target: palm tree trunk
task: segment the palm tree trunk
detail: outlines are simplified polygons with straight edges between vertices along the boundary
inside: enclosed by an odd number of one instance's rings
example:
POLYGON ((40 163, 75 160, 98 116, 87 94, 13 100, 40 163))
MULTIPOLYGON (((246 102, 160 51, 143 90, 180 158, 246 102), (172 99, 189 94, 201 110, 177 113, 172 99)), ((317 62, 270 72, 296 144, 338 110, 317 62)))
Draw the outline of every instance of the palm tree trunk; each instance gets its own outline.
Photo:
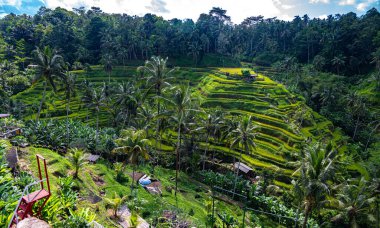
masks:
POLYGON ((309 216, 311 209, 310 205, 309 204, 308 202, 306 205, 305 212, 305 216, 302 227, 305 228, 307 227, 307 224, 309 216))
POLYGON ((209 142, 209 134, 207 134, 206 141, 206 147, 204 152, 203 161, 203 165, 202 169, 204 172, 205 168, 205 164, 206 156, 208 151, 209 145, 208 146, 209 142))
POLYGON ((352 139, 354 140, 358 129, 359 121, 359 114, 356 121, 354 133, 352 139))
POLYGON ((367 149, 369 145, 369 144, 374 132, 375 132, 380 125, 378 125, 370 132, 370 136, 369 134, 365 147, 365 150, 363 151, 367 151, 367 149))
POLYGON ((98 142, 99 132, 99 111, 97 111, 97 115, 96 126, 96 148, 98 146, 98 142))
POLYGON ((349 215, 350 227, 353 228, 358 228, 358 225, 356 221, 356 217, 352 215, 350 217, 349 215))
MULTIPOLYGON (((235 177, 234 184, 233 195, 233 199, 234 199, 236 188, 238 175, 239 175, 240 166, 242 157, 242 153, 240 150, 240 155, 239 159, 238 163, 239 161, 235 177)), ((247 152, 247 147, 246 150, 247 152)))
POLYGON ((67 149, 69 145, 70 136, 69 129, 69 112, 70 100, 70 96, 67 97, 66 112, 66 123, 67 139, 67 149))
POLYGON ((133 169, 132 180, 132 185, 131 186, 133 191, 134 186, 135 176, 135 165, 133 165, 133 169))
POLYGON ((44 88, 42 97, 40 103, 36 119, 36 121, 39 121, 40 115, 42 108, 43 104, 45 100, 46 95, 47 83, 48 82, 44 81, 44 88))
POLYGON ((180 138, 181 130, 180 126, 181 126, 179 122, 178 127, 177 140, 176 157, 176 182, 175 191, 175 195, 177 195, 178 185, 178 181, 179 165, 179 158, 180 142, 180 138))

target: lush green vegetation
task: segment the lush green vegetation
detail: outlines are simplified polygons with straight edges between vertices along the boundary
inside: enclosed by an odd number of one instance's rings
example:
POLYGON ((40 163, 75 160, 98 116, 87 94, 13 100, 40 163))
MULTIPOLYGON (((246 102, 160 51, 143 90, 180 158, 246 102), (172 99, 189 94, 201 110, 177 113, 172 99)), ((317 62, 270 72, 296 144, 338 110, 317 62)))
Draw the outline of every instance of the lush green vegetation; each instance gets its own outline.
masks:
POLYGON ((310 19, 305 15, 288 22, 260 17, 249 17, 239 25, 233 26, 225 10, 214 8, 207 14, 202 14, 196 23, 191 20, 168 20, 149 14, 143 17, 102 13, 100 8, 67 10, 59 8, 53 10, 42 8, 34 17, 9 15, 0 20, 0 112, 9 112, 17 118, 1 119, 2 132, 13 126, 24 127, 23 135, 11 140, 18 149, 23 142, 33 144, 20 153, 20 165, 13 177, 4 159, 6 148, 1 147, 0 222, 8 222, 21 191, 36 173, 35 154, 40 153, 48 160, 53 196, 45 206, 41 217, 56 227, 86 226, 94 219, 107 226, 118 226, 119 211, 127 206, 131 211, 129 224, 136 225, 139 216, 158 227, 171 227, 173 220, 162 218, 167 211, 178 214, 175 221, 187 226, 231 227, 245 224, 249 226, 292 226, 296 217, 302 226, 367 227, 374 226, 379 174, 379 135, 380 15, 375 8, 360 18, 353 14, 330 16, 326 19, 310 19), (133 180, 137 172, 143 172, 160 181, 162 194, 151 194, 133 180), (244 174, 230 165, 238 160, 253 168, 253 173, 244 174), (88 164, 85 159, 88 153, 102 155, 96 164, 88 164), (217 201, 216 214, 211 211, 213 195, 217 201), (219 192, 215 186, 227 189, 219 192))

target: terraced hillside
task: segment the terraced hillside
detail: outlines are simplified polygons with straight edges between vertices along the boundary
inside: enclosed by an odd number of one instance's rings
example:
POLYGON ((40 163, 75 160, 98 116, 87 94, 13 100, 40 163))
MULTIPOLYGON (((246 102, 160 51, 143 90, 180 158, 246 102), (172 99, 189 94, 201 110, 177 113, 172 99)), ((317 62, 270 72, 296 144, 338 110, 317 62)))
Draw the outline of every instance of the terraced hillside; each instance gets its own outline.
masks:
MULTIPOLYGON (((95 119, 91 118, 92 114, 91 110, 88 110, 81 101, 82 91, 80 85, 86 80, 97 87, 102 87, 104 82, 108 82, 108 76, 101 66, 91 66, 92 71, 77 70, 79 71, 71 71, 77 75, 77 79, 76 83, 77 87, 77 96, 72 99, 70 103, 70 118, 77 119, 91 124, 95 124, 95 119)), ((54 118, 58 119, 66 117, 66 100, 63 92, 54 93, 48 86, 46 101, 41 116, 43 118, 54 118)), ((24 103, 26 106, 30 107, 32 111, 28 114, 27 119, 34 119, 38 109, 39 102, 40 102, 43 90, 43 84, 39 82, 36 83, 30 88, 14 96, 13 95, 13 100, 24 103)), ((176 82, 180 83, 185 81, 189 83, 190 86, 196 86, 208 68, 187 68, 185 67, 175 73, 176 82)), ((119 83, 125 81, 129 81, 133 77, 137 77, 136 66, 131 66, 123 67, 114 67, 111 76, 111 82, 115 82, 119 83)), ((106 107, 102 107, 100 114, 100 125, 105 126, 110 125, 106 107)))
MULTIPOLYGON (((332 140, 336 143, 340 143, 340 131, 333 132, 334 129, 331 122, 314 112, 305 105, 303 98, 292 94, 282 85, 276 83, 266 76, 259 74, 256 81, 244 80, 238 68, 221 68, 212 72, 203 78, 202 82, 199 84, 198 89, 204 99, 202 107, 207 108, 214 108, 219 107, 233 114, 242 114, 251 115, 259 128, 259 134, 255 141, 257 146, 250 156, 245 154, 242 157, 245 162, 258 169, 270 169, 274 171, 278 174, 276 184, 283 187, 289 187, 290 180, 289 176, 294 172, 294 167, 288 162, 298 160, 300 148, 307 142, 325 140, 332 140)), ((223 144, 218 144, 212 141, 210 148, 216 152, 235 156, 239 156, 239 151, 231 150, 223 144)), ((252 70, 251 74, 255 74, 252 70)))
MULTIPOLYGON (((333 128, 331 122, 314 112, 304 104, 304 99, 289 92, 284 86, 273 81, 269 77, 259 74, 257 80, 246 80, 241 74, 241 68, 181 68, 175 75, 175 80, 173 84, 189 83, 194 89, 194 93, 203 98, 202 107, 206 109, 219 107, 234 115, 251 115, 255 122, 259 127, 259 134, 255 141, 257 146, 251 155, 242 155, 244 162, 257 169, 269 169, 276 172, 274 184, 289 189, 290 177, 296 168, 288 162, 299 160, 301 147, 306 143, 313 141, 327 140, 339 144, 341 139, 341 133, 333 128)), ((53 94, 50 90, 47 97, 46 107, 43 112, 43 117, 65 118, 66 110, 66 102, 62 93, 53 94)), ((79 76, 77 81, 78 87, 85 79, 100 87, 109 78, 100 66, 94 66, 90 72, 74 71, 79 76)), ((42 90, 42 83, 38 83, 29 89, 15 96, 14 99, 36 108, 41 98, 42 90)), ((95 120, 91 116, 91 112, 84 107, 80 100, 81 92, 79 89, 78 96, 72 99, 70 117, 93 124, 95 120)), ((136 67, 115 67, 111 76, 112 81, 120 82, 130 80, 136 73, 136 67)), ((230 149, 226 143, 220 144, 211 141, 209 149, 224 156, 239 157, 240 151, 230 149)), ((100 123, 104 126, 109 126, 109 114, 104 107, 100 116, 100 123)), ((165 143, 159 149, 169 152, 175 151, 170 143, 165 143)), ((27 118, 35 118, 32 112, 27 118)), ((205 141, 201 146, 206 147, 205 141)))

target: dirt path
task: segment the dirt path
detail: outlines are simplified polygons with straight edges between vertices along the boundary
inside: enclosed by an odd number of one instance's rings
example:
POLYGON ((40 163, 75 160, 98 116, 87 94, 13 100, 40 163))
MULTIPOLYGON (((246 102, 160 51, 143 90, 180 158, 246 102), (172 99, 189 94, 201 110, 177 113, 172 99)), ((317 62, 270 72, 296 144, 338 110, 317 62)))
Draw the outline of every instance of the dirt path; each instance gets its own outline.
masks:
MULTIPOLYGON (((131 215, 131 213, 126 205, 124 205, 118 210, 120 221, 119 219, 119 223, 122 227, 127 228, 129 228, 130 227, 129 223, 129 219, 131 215)), ((144 219, 139 216, 138 218, 139 224, 137 227, 140 228, 149 228, 150 226, 144 219)))

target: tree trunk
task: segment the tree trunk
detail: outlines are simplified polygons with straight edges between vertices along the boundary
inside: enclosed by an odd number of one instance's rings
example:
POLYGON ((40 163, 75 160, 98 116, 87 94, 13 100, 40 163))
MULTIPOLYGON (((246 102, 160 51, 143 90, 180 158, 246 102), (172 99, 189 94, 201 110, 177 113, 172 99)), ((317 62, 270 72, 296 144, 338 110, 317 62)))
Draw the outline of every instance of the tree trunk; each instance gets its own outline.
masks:
POLYGON ((203 161, 203 165, 202 169, 204 172, 205 168, 205 162, 209 146, 209 134, 207 134, 206 141, 206 147, 204 152, 203 161))
POLYGON ((67 139, 67 147, 68 149, 70 139, 69 126, 69 112, 70 100, 70 96, 67 97, 66 112, 66 123, 67 139))
MULTIPOLYGON (((234 183, 233 196, 233 200, 234 198, 236 189, 238 174, 239 176, 239 172, 242 156, 242 152, 240 151, 239 161, 237 162, 239 162, 236 173, 234 183)), ((248 152, 248 148, 246 144, 245 148, 246 146, 245 150, 246 148, 246 153, 248 152)))
POLYGON ((42 112, 42 107, 45 100, 46 95, 47 83, 48 82, 44 81, 44 88, 42 97, 40 103, 36 119, 36 121, 39 121, 41 110, 42 112))
POLYGON ((360 121, 359 116, 359 114, 356 121, 354 133, 352 139, 354 140, 356 135, 359 123, 359 119, 360 121))
POLYGON ((97 115, 96 126, 96 149, 98 145, 99 130, 99 111, 97 111, 97 115))
POLYGON ((178 127, 177 140, 176 157, 176 182, 175 191, 175 195, 177 195, 178 185, 178 181, 179 165, 179 155, 180 145, 181 147, 180 142, 180 138, 181 130, 180 126, 181 126, 179 122, 178 127))
MULTIPOLYGON (((158 152, 157 148, 160 147, 161 143, 161 142, 157 141, 159 140, 159 133, 160 121, 161 120, 157 119, 157 122, 156 137, 155 150, 158 152)), ((161 114, 160 113, 160 102, 158 98, 157 100, 157 115, 161 114)), ((159 95, 160 97, 160 88, 158 88, 156 93, 158 97, 159 95)), ((154 163, 153 165, 153 174, 154 172, 154 163)), ((156 154, 158 154, 157 152, 156 154)), ((156 159, 155 157, 154 159, 156 159)))
POLYGON ((309 204, 307 203, 305 210, 305 216, 302 227, 305 228, 307 227, 307 224, 310 212, 311 212, 311 208, 309 204))
POLYGON ((352 216, 349 216, 350 226, 352 228, 358 228, 359 227, 356 221, 356 217, 354 215, 350 215, 352 216))

